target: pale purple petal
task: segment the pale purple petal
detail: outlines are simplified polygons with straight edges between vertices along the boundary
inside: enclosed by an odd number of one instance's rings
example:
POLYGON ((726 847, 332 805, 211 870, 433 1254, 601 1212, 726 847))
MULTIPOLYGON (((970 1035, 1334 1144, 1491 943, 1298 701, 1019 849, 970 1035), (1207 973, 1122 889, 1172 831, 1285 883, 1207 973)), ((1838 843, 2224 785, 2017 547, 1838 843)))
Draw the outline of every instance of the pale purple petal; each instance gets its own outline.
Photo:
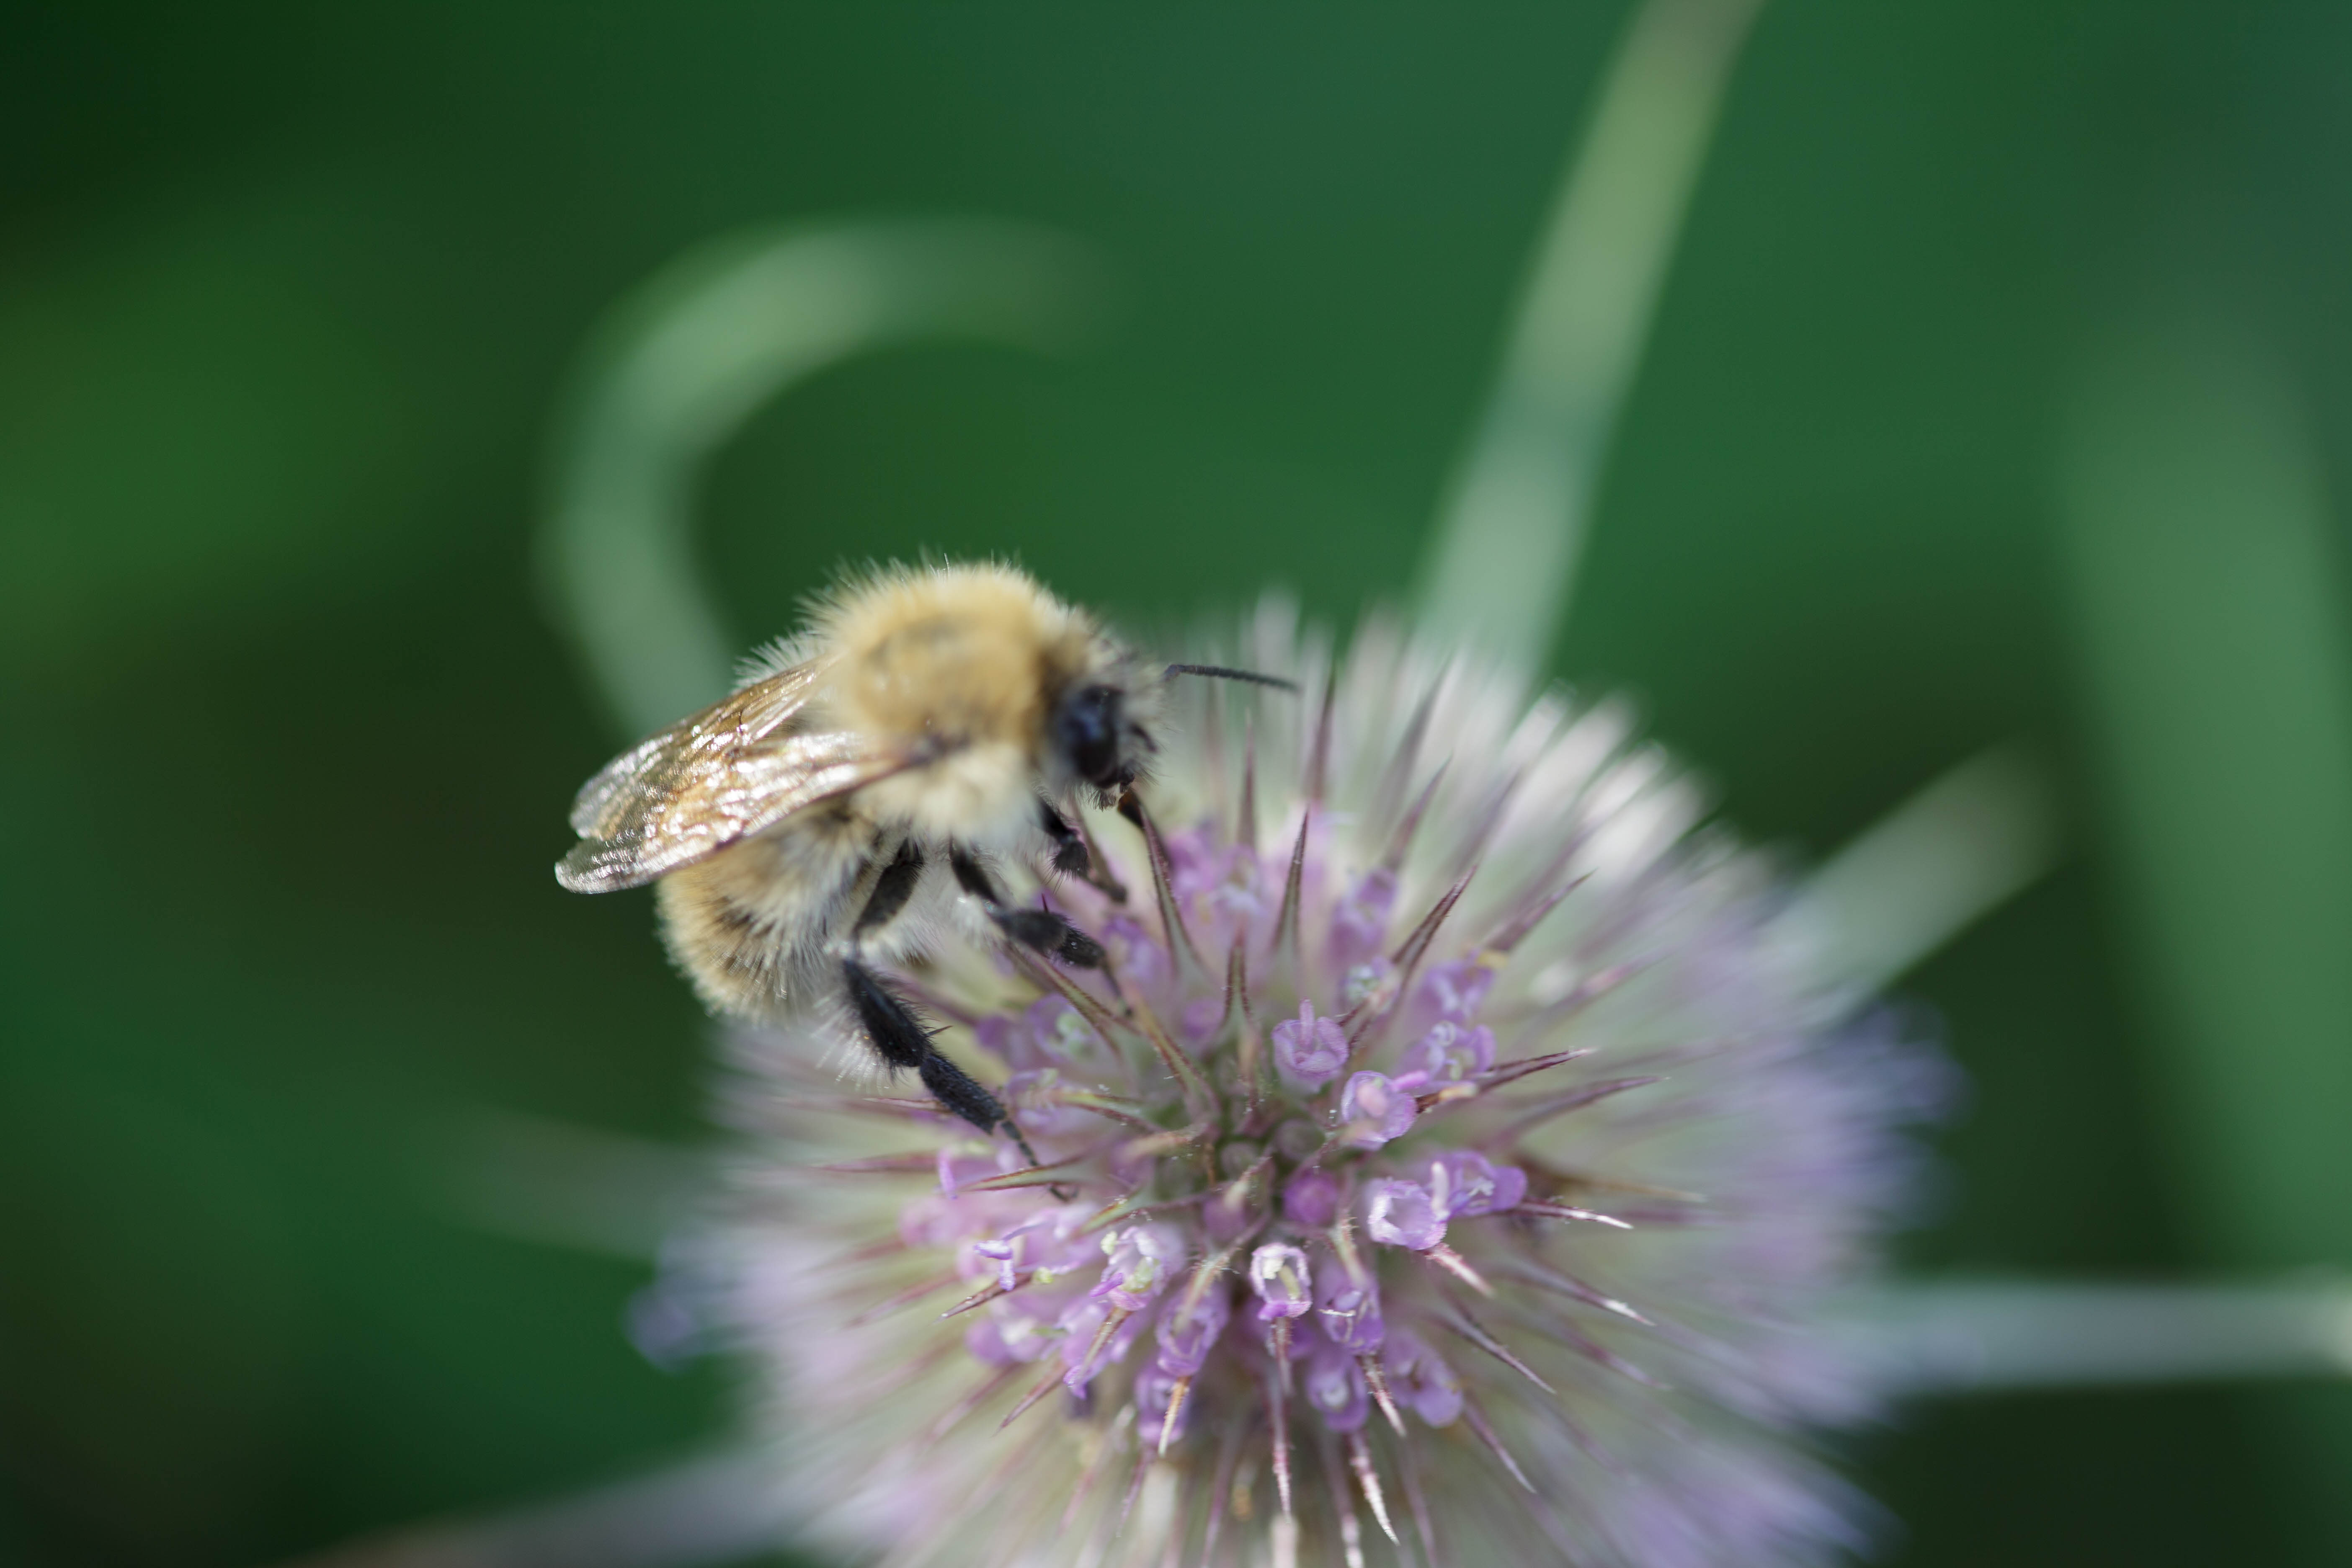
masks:
POLYGON ((1397 875, 1384 866, 1377 866, 1358 879, 1332 910, 1330 950, 1334 963, 1343 968, 1365 962, 1378 954, 1384 946, 1398 892, 1397 875))
POLYGON ((1171 1374, 1189 1375, 1199 1372, 1231 1317, 1228 1293, 1222 1285, 1212 1286, 1188 1310, 1181 1294, 1171 1301, 1162 1312, 1156 1331, 1160 1350, 1158 1364, 1171 1374))
POLYGON ((1147 1224, 1118 1228, 1103 1237, 1101 1247, 1107 1260, 1100 1280, 1089 1294, 1129 1312, 1140 1309, 1165 1289, 1190 1250, 1182 1232, 1170 1224, 1147 1224))
POLYGON ((1404 1134, 1411 1127, 1417 1112, 1413 1095, 1377 1071, 1363 1071, 1352 1074, 1343 1090, 1339 1110, 1341 1141, 1360 1150, 1377 1148, 1404 1134))
POLYGON ((1353 1272, 1336 1263, 1316 1270, 1318 1322, 1325 1338, 1333 1345, 1358 1354, 1379 1349, 1385 1332, 1378 1283, 1370 1271, 1353 1272))
POLYGON ((1349 966, 1345 971, 1340 989, 1340 1005, 1344 1009, 1352 1010, 1370 1001, 1388 985, 1395 974, 1395 965, 1385 957, 1377 957, 1349 966))
POLYGON ((1132 1312, 1112 1332, 1108 1340, 1098 1352, 1094 1351, 1095 1341, 1113 1309, 1106 1301, 1082 1298, 1066 1310, 1055 1325, 1061 1331, 1061 1359, 1066 1369, 1064 1383, 1075 1393, 1084 1393, 1093 1377, 1104 1368, 1123 1361, 1142 1331, 1144 1318, 1132 1312))
POLYGON ((1391 1391, 1400 1404, 1412 1410, 1422 1420, 1433 1426, 1446 1426, 1460 1416, 1464 1404, 1461 1380, 1422 1338, 1404 1329, 1391 1331, 1381 1351, 1381 1363, 1391 1391))
POLYGON ((1528 1183, 1524 1172, 1512 1165, 1497 1166, 1473 1150, 1451 1150, 1432 1155, 1425 1168, 1424 1182, 1438 1210, 1448 1218, 1502 1212, 1516 1206, 1525 1196, 1528 1183))
POLYGON ((1423 1252, 1444 1241, 1447 1218, 1433 1204, 1430 1193, 1412 1182, 1391 1179, 1377 1179, 1365 1184, 1363 1201, 1366 1233, 1374 1242, 1423 1252))
POLYGON ((1344 1070, 1349 1052, 1347 1037, 1335 1019, 1317 1016, 1310 1002, 1301 1002, 1297 1019, 1276 1024, 1271 1032, 1276 1062, 1285 1076, 1309 1089, 1321 1088, 1344 1070))
MULTIPOLYGON (((1175 1371, 1165 1365, 1163 1362, 1145 1368, 1137 1376, 1135 1390, 1139 1426, 1147 1446, 1156 1447, 1171 1404, 1178 1378, 1191 1374, 1175 1371)), ((1182 1437, 1190 1428, 1200 1403, 1190 1398, 1177 1415, 1171 1440, 1182 1437)))
POLYGON ((1284 1216, 1297 1226, 1318 1229, 1329 1226, 1337 1218, 1341 1185, 1338 1178, 1326 1170, 1316 1168, 1301 1172, 1286 1184, 1283 1192, 1284 1216))
POLYGON ((1354 1354, 1337 1347, 1323 1347, 1307 1360, 1299 1378, 1304 1401, 1333 1433, 1347 1434, 1363 1427, 1370 1411, 1369 1392, 1364 1374, 1354 1354))
POLYGON ((1494 984, 1496 970, 1475 961, 1463 960, 1438 964, 1428 970, 1416 988, 1416 1002, 1434 1019, 1466 1026, 1472 1023, 1494 984))
POLYGON ((1305 1250, 1288 1244, 1270 1243, 1258 1247, 1252 1255, 1249 1268, 1250 1284, 1261 1302, 1257 1315, 1261 1321, 1302 1316, 1312 1307, 1312 1274, 1305 1250))
POLYGON ((939 1188, 941 1196, 951 1200, 957 1198, 963 1184, 1001 1173, 999 1163, 992 1150, 986 1155, 974 1155, 960 1152, 954 1145, 941 1147, 936 1161, 939 1188))
POLYGON ((1146 928, 1133 919, 1116 915, 1103 922, 1097 936, 1109 950, 1122 975, 1131 984, 1149 993, 1160 990, 1171 978, 1172 969, 1167 954, 1146 928))
POLYGON ((1400 1082, 1410 1080, 1412 1088, 1433 1087, 1466 1080, 1493 1068, 1496 1058, 1496 1042, 1492 1030, 1484 1026, 1468 1026, 1441 1020, 1406 1049, 1400 1060, 1400 1082))

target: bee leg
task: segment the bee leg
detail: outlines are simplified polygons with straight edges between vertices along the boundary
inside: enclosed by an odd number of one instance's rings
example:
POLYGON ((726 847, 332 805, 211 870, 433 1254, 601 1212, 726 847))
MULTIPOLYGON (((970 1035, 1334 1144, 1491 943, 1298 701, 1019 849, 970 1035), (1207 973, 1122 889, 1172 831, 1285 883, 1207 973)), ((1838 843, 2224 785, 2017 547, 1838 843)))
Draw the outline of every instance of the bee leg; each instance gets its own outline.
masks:
POLYGON ((1055 846, 1051 865, 1057 873, 1077 877, 1116 903, 1124 904, 1129 891, 1095 856, 1084 830, 1063 816, 1053 804, 1040 797, 1041 826, 1055 846))
POLYGON ((842 961, 845 984, 866 1034, 887 1066, 898 1070, 911 1068, 940 1106, 988 1135, 1005 1128, 1033 1166, 1039 1163, 1035 1153, 998 1099, 932 1046, 931 1033, 907 1002, 891 990, 879 975, 854 956, 842 961))
POLYGON ((918 885, 926 860, 919 844, 904 839, 892 861, 882 871, 853 926, 848 953, 842 961, 845 987, 867 1037, 887 1065, 894 1070, 912 1069, 940 1105, 989 1135, 1003 1125, 1034 1166, 1039 1161, 1020 1130, 992 1094, 934 1047, 930 1032, 909 1005, 864 963, 857 945, 859 937, 886 924, 906 907, 918 885))
POLYGON ((1039 804, 1043 829, 1055 845, 1052 865, 1056 872, 1092 881, 1091 857, 1084 838, 1050 802, 1040 797, 1039 804))
POLYGON ((865 935, 887 924, 903 910, 917 889, 925 862, 924 851, 913 838, 903 839, 892 861, 882 870, 853 926, 851 941, 853 951, 865 935))
POLYGON ((950 864, 959 883, 1007 938, 1041 952, 1048 953, 1077 968, 1101 968, 1108 956, 1099 943, 1050 910, 1009 907, 984 867, 960 847, 950 850, 950 864))

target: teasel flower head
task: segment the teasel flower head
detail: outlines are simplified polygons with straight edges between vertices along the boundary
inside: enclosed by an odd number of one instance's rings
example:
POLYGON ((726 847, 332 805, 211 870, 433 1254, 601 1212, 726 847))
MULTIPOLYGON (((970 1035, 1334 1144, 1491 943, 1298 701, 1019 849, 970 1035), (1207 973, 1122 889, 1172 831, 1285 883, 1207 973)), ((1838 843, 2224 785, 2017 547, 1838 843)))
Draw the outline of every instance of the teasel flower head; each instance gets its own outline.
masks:
POLYGON ((1097 874, 1033 889, 1110 951, 1099 973, 952 940, 899 976, 955 1056, 996 1084, 1040 1162, 946 1117, 912 1089, 852 1084, 821 1068, 824 1029, 739 1038, 736 1116, 750 1136, 735 1204, 697 1250, 722 1276, 719 1325, 758 1367, 779 1461, 814 1538, 887 1563, 1536 1562, 1675 1568, 1814 1562, 1854 1542, 1864 1510, 1806 1444, 1809 1432, 1868 1413, 1874 1392, 1822 1327, 1823 1307, 1865 1268, 1913 1163, 1902 1129, 1936 1094, 1937 1062, 1827 990, 1790 930, 1770 868, 1704 824, 1701 796, 1611 705, 1580 707, 1373 625, 1339 662, 1278 603, 1200 656, 1299 679, 1301 696, 1202 684, 1185 689, 1141 796, 1087 816, 1097 874))

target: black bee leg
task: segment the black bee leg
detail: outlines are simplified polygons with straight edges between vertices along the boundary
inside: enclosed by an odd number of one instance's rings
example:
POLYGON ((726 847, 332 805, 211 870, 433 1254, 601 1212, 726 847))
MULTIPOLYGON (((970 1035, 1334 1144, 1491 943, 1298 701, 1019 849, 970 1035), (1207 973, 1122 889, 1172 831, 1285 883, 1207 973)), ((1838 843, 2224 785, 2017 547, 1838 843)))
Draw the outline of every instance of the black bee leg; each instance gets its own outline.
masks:
POLYGON ((912 1068, 926 1089, 943 1108, 989 1135, 1001 1127, 1007 1131, 1033 1166, 1040 1163, 1027 1141, 996 1097, 933 1047, 930 1032, 909 1005, 860 961, 854 957, 843 960, 845 984, 866 1034, 886 1064, 896 1071, 912 1068))
POLYGON ((862 960, 856 939, 886 924, 905 908, 917 888, 925 861, 921 848, 911 839, 902 842, 896 857, 884 869, 853 926, 849 953, 842 960, 845 988, 866 1035, 887 1066, 896 1072, 912 1068, 940 1106, 989 1135, 1001 1126, 1007 1130, 1033 1166, 1039 1162, 1024 1135, 993 1095, 933 1047, 930 1031, 910 1005, 862 960))
POLYGON ((1052 861, 1055 871, 1091 880, 1091 857, 1084 838, 1050 802, 1040 798, 1041 826, 1055 847, 1052 861))
POLYGON ((1101 968, 1108 956, 1099 943, 1050 910, 1009 907, 984 867, 960 847, 950 850, 950 864, 959 884, 980 906, 1008 939, 1079 968, 1101 968))
POLYGON ((1083 827, 1064 817, 1053 804, 1041 798, 1039 804, 1043 828, 1055 846, 1051 865, 1057 873, 1077 877, 1118 905, 1126 903, 1128 891, 1094 852, 1083 827))
POLYGON ((896 918, 910 900, 919 881, 925 863, 924 852, 915 839, 903 839, 892 861, 882 870, 852 928, 852 945, 855 950, 860 939, 896 918))
POLYGON ((917 1069, 921 1081, 940 1104, 988 1134, 1001 1127, 1009 1134, 1031 1167, 1040 1164, 1039 1158, 1017 1123, 987 1089, 973 1079, 947 1057, 932 1049, 917 1069))

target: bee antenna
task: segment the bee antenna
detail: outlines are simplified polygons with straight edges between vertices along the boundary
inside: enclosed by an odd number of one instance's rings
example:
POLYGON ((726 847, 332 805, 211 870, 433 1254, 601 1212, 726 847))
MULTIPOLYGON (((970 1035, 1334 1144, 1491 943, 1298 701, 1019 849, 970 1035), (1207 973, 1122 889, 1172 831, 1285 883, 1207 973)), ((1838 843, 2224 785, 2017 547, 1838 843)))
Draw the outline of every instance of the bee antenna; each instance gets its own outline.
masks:
POLYGON ((1229 667, 1187 664, 1170 664, 1164 672, 1169 676, 1188 675, 1213 679, 1228 679, 1273 687, 1295 693, 1299 689, 1296 682, 1286 679, 1229 667))

